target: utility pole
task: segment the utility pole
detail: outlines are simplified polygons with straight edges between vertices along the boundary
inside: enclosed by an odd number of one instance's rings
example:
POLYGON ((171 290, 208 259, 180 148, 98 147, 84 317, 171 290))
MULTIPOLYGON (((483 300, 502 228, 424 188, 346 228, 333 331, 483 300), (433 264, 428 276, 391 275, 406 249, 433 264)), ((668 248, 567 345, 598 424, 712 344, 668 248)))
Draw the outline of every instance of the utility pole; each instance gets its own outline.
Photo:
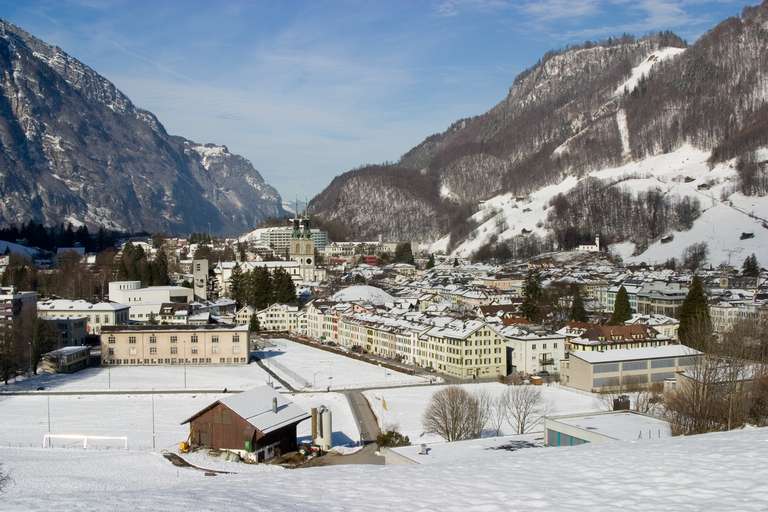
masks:
POLYGON ((151 396, 152 412, 152 449, 154 452, 156 448, 156 444, 155 421, 155 410, 154 393, 154 389, 153 387, 151 396))

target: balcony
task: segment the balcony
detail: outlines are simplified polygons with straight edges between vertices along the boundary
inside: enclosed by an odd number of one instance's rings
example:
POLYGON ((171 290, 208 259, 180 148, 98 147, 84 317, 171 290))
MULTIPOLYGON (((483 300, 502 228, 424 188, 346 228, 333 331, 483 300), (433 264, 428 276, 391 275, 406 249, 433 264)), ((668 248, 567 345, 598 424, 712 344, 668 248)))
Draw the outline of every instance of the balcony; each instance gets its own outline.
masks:
POLYGON ((540 367, 554 366, 555 362, 555 361, 552 357, 546 356, 542 356, 544 357, 540 357, 538 363, 540 367))

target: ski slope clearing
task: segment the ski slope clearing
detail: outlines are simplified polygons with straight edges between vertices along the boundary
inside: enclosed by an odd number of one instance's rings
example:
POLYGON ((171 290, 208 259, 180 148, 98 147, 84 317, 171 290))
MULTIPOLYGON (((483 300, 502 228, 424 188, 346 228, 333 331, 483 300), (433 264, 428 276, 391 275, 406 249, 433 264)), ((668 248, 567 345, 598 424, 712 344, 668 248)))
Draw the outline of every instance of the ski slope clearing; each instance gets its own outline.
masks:
MULTIPOLYGON (((363 393, 369 402, 381 428, 385 429, 395 427, 403 434, 409 436, 412 443, 431 443, 443 441, 437 434, 425 433, 422 424, 422 418, 433 394, 446 386, 421 387, 370 390, 363 393)), ((545 402, 544 406, 548 414, 553 415, 606 410, 606 404, 597 396, 574 391, 554 385, 540 387, 545 402)), ((495 382, 478 384, 465 384, 460 386, 471 393, 487 392, 494 397, 506 390, 508 386, 495 382)), ((504 425, 501 434, 508 435, 515 434, 514 426, 504 425)), ((542 426, 538 425, 532 430, 541 432, 542 426)), ((490 430, 487 435, 495 435, 490 430)))
MULTIPOLYGON (((711 168, 707 162, 710 153, 685 145, 673 152, 657 155, 615 167, 589 172, 588 177, 598 178, 610 186, 619 187, 636 193, 656 188, 671 196, 688 196, 699 201, 702 213, 689 231, 671 231, 672 240, 666 244, 655 240, 643 253, 635 254, 635 245, 627 241, 610 247, 627 262, 663 263, 670 258, 680 258, 685 248, 694 243, 707 242, 709 249, 708 261, 715 265, 724 262, 740 263, 747 256, 754 252, 760 261, 768 260, 768 227, 768 197, 747 197, 736 191, 737 175, 734 162, 720 163, 711 168)), ((468 257, 489 241, 495 234, 502 241, 524 233, 531 233, 544 237, 548 232, 546 223, 551 201, 557 194, 567 192, 577 185, 579 179, 569 175, 561 183, 544 187, 525 197, 516 197, 511 194, 503 194, 488 200, 472 218, 479 224, 471 237, 456 248, 452 254, 462 257, 468 257)), ((448 240, 444 238, 433 244, 432 250, 446 249, 448 240)))
POLYGON ((350 511, 437 510, 451 512, 528 510, 581 511, 762 511, 768 509, 762 467, 768 455, 768 429, 763 428, 652 441, 588 444, 575 447, 525 449, 512 452, 488 449, 486 457, 459 462, 429 465, 357 466, 337 466, 286 471, 268 471, 255 475, 223 475, 206 478, 201 472, 175 468, 153 453, 111 452, 0 448, 0 459, 15 481, 3 497, 3 510, 32 512, 48 510, 213 511, 233 508, 255 511, 350 511), (553 484, 553 475, 567 475, 578 480, 578 485, 553 484))
POLYGON ((405 374, 372 364, 284 339, 271 339, 272 346, 266 348, 258 353, 265 366, 287 381, 297 390, 334 390, 355 388, 421 384, 428 383, 428 378, 405 374))
POLYGON ((684 52, 686 48, 670 47, 666 47, 653 52, 639 65, 633 68, 629 78, 616 89, 614 95, 618 96, 630 93, 634 90, 642 79, 648 75, 656 64, 676 56, 684 52))
MULTIPOLYGON (((0 397, 0 446, 41 446, 44 434, 48 433, 48 405, 50 402, 51 433, 102 436, 127 436, 129 450, 152 450, 153 395, 74 395, 56 396, 22 395, 0 397)), ((157 450, 163 449, 174 450, 179 442, 188 438, 189 426, 180 423, 225 394, 160 394, 154 396, 155 445, 157 450)), ((342 446, 351 444, 359 440, 359 432, 345 395, 335 393, 289 395, 294 402, 308 411, 323 404, 331 409, 333 422, 332 444, 342 446)), ((308 420, 298 424, 297 434, 300 440, 309 439, 311 426, 308 420)), ((95 449, 122 448, 118 442, 89 442, 95 449)), ((54 446, 82 446, 82 441, 55 439, 54 446)))

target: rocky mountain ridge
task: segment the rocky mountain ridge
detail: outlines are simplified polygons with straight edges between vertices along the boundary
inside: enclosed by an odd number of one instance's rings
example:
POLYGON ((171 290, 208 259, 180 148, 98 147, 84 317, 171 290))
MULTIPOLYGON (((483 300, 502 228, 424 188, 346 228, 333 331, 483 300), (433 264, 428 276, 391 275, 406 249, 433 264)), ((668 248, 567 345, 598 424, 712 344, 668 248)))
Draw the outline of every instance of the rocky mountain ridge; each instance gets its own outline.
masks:
POLYGON ((0 212, 0 223, 18 223, 33 219, 48 224, 67 222, 125 230, 176 233, 210 230, 217 233, 234 234, 250 229, 266 218, 284 214, 278 192, 267 184, 248 160, 233 154, 224 146, 197 143, 168 133, 152 113, 137 107, 109 81, 59 48, 47 44, 8 22, 0 20, 0 212))

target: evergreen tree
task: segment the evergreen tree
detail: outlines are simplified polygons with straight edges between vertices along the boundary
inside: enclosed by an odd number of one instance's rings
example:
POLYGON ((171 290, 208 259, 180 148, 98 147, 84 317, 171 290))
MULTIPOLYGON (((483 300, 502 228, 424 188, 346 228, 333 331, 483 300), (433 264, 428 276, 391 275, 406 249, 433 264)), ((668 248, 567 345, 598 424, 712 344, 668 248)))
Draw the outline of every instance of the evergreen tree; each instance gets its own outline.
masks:
POLYGON ((702 282, 699 276, 694 276, 688 293, 684 301, 679 310, 679 317, 680 323, 678 331, 678 338, 682 344, 704 351, 707 349, 712 333, 712 325, 707 301, 702 282))
POLYGON ((742 267, 742 275, 750 277, 758 277, 760 272, 760 267, 756 256, 753 252, 750 257, 749 255, 745 260, 742 267))
POLYGON ((610 324, 615 325, 621 325, 632 317, 632 313, 627 292, 625 288, 621 285, 616 295, 614 306, 614 310, 610 320, 610 324))
POLYGON ((249 332, 259 332, 260 330, 260 324, 257 316, 256 313, 253 313, 250 318, 249 327, 249 332))
POLYGON ((429 269, 434 268, 435 264, 435 261, 434 254, 430 254, 428 260, 426 264, 426 268, 429 269))
POLYGON ((580 289, 577 285, 573 285, 572 290, 572 305, 570 315, 570 319, 574 321, 583 322, 588 322, 588 316, 584 306, 583 300, 581 294, 580 289))
POLYGON ((248 283, 249 289, 248 293, 249 297, 249 305, 259 310, 263 309, 271 304, 273 296, 272 289, 272 280, 269 271, 265 268, 259 267, 250 272, 248 283))
POLYGON ((291 277, 284 269, 278 268, 272 276, 272 281, 273 303, 290 303, 296 301, 296 291, 295 286, 291 277))
POLYGON ((524 284, 523 293, 523 301, 521 307, 521 311, 525 317, 532 322, 539 322, 542 318, 541 304, 543 299, 543 292, 541 286, 541 279, 539 273, 535 271, 529 271, 524 284))
POLYGON ((412 252, 411 245, 408 241, 397 245, 395 255, 395 262, 402 263, 414 264, 414 258, 412 252))
POLYGON ((164 286, 169 284, 170 280, 168 274, 168 262, 166 254, 163 250, 159 250, 157 256, 150 266, 151 280, 151 285, 156 286, 164 286))
POLYGON ((244 275, 239 265, 234 266, 229 282, 229 297, 236 302, 239 309, 246 301, 246 282, 247 276, 244 275))

